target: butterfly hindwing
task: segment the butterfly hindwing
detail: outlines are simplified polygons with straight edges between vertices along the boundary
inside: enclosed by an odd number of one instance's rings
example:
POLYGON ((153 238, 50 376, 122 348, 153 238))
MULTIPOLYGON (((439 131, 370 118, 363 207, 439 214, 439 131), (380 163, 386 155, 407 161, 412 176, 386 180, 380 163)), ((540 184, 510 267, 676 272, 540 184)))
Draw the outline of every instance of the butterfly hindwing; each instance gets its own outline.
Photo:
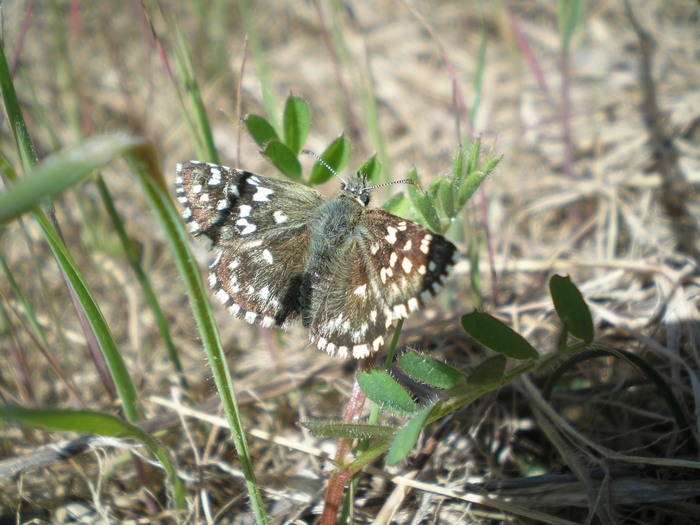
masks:
POLYGON ((350 269, 347 279, 332 281, 328 286, 336 289, 319 294, 316 315, 311 327, 311 338, 321 349, 344 356, 351 355, 356 358, 365 357, 383 345, 385 334, 394 321, 405 317, 422 306, 426 300, 437 293, 444 284, 444 278, 456 260, 457 252, 453 244, 439 235, 434 234, 417 224, 400 218, 380 209, 366 209, 362 223, 348 240, 343 251, 350 269), (343 301, 323 301, 324 294, 332 298, 342 294, 343 301))

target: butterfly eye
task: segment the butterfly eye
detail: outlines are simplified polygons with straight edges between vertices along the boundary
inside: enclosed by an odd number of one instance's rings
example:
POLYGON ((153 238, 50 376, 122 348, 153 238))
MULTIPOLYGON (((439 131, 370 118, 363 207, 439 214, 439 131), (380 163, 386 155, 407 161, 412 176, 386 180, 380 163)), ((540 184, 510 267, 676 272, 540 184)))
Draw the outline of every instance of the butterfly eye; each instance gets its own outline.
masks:
POLYGON ((369 193, 365 192, 364 192, 359 195, 359 199, 362 205, 366 207, 369 203, 370 201, 370 197, 369 193))

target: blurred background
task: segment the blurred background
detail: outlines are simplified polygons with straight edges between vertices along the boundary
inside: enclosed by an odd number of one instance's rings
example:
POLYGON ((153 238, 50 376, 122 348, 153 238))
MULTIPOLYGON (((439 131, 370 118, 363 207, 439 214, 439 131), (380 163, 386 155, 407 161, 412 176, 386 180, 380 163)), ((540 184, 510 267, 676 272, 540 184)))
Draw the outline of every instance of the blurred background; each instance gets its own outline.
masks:
MULTIPOLYGON (((569 274, 593 309, 598 341, 639 356, 662 376, 692 427, 679 432, 651 376, 623 359, 595 358, 566 368, 561 393, 551 396, 547 426, 531 412, 533 390, 516 383, 465 408, 440 427, 438 448, 417 476, 435 486, 460 490, 470 487, 505 496, 513 503, 576 523, 693 523, 699 514, 697 465, 700 277, 698 273, 700 208, 700 32, 698 3, 687 1, 530 1, 88 2, 2 2, 4 48, 39 160, 94 135, 113 133, 142 137, 155 146, 167 184, 173 184, 175 164, 197 156, 187 121, 194 115, 176 56, 178 45, 188 52, 222 164, 275 175, 239 124, 241 116, 255 112, 278 124, 289 93, 307 100, 312 121, 307 147, 319 153, 342 132, 352 144, 351 170, 376 152, 386 179, 401 179, 414 166, 426 187, 435 176, 450 173, 457 150, 474 138, 503 159, 448 234, 464 254, 447 294, 405 323, 401 344, 423 349, 461 369, 472 366, 486 355, 459 328, 460 316, 478 306, 504 320, 545 354, 556 347, 557 329, 546 284, 551 273, 569 274), (570 474, 575 456, 591 485, 566 477, 525 481, 536 475, 570 474), (649 464, 619 460, 618 456, 651 457, 649 464)), ((29 220, 0 228, 0 252, 33 309, 47 341, 37 341, 6 273, 0 280, 0 392, 4 404, 112 411, 57 267, 36 226, 29 220)), ((214 308, 249 427, 323 449, 327 445, 297 426, 311 417, 340 419, 355 365, 309 349, 305 329, 282 335, 257 329, 230 317, 217 303, 214 308)), ((54 204, 64 238, 102 309, 152 419, 172 414, 160 401, 179 388, 159 330, 105 212, 98 187, 90 181, 69 191, 54 204)), ((21 501, 28 515, 52 521, 120 520, 157 513, 128 462, 115 463, 112 451, 86 454, 74 462, 59 462, 0 483, 2 516, 14 517, 21 501)), ((216 396, 196 327, 167 244, 136 179, 122 160, 101 171, 167 320, 191 390, 185 394, 217 414, 216 396)), ((160 437, 187 473, 194 521, 206 520, 205 505, 219 521, 243 522, 249 510, 227 431, 204 424, 180 422, 177 417, 162 423, 160 437)), ((321 460, 253 437, 249 439, 269 512, 279 523, 315 521, 326 474, 321 460)), ((414 489, 395 506, 393 523, 530 522, 537 520, 414 489)), ((394 487, 379 477, 367 476, 361 483, 355 523, 372 523, 394 487)), ((61 437, 2 429, 6 458, 61 437)), ((16 146, 4 120, 0 149, 21 174, 16 146)), ((205 246, 193 242, 203 275, 210 258, 205 246)), ((404 188, 395 186, 374 200, 375 205, 404 188)), ((543 388, 551 369, 530 378, 543 388)), ((339 188, 334 180, 319 190, 333 196, 339 188)))

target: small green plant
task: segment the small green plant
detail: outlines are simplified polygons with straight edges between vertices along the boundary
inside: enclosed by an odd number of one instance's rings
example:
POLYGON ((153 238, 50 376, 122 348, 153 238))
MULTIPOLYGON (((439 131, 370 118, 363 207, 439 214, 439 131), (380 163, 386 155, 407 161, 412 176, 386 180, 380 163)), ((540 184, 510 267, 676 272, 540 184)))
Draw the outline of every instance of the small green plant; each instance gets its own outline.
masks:
MULTIPOLYGON (((468 375, 438 361, 416 353, 410 353, 399 359, 399 365, 417 380, 444 390, 448 405, 440 401, 436 394, 434 401, 418 406, 407 391, 385 371, 376 369, 359 372, 356 379, 364 394, 382 410, 404 418, 407 424, 397 429, 368 422, 361 424, 335 421, 307 422, 306 426, 316 434, 339 438, 339 451, 345 450, 349 440, 361 438, 365 444, 361 453, 348 465, 340 465, 343 474, 330 477, 323 523, 334 521, 340 492, 350 476, 379 455, 388 451, 387 462, 392 465, 404 458, 414 445, 425 425, 473 399, 501 385, 504 381, 505 359, 500 356, 485 363, 468 375)), ((294 181, 310 185, 325 183, 346 165, 350 156, 350 148, 342 134, 324 150, 307 176, 303 175, 299 157, 310 128, 309 108, 301 98, 290 96, 286 102, 280 130, 260 115, 248 115, 243 120, 247 131, 259 146, 261 154, 286 177, 294 181)), ((480 164, 480 141, 476 140, 467 148, 458 150, 451 174, 438 177, 430 184, 427 192, 421 191, 416 168, 409 169, 405 181, 413 183, 408 186, 409 201, 417 213, 416 220, 438 233, 443 234, 458 216, 471 196, 501 159, 489 153, 480 164)), ((381 171, 380 163, 372 156, 358 170, 371 180, 377 180, 381 171)), ((523 342, 503 354, 520 359, 537 357, 537 353, 523 342)), ((402 198, 397 196, 384 205, 393 211, 402 206, 402 198)), ((393 359, 396 342, 401 326, 400 321, 389 354, 389 364, 393 359)), ((367 369, 374 361, 373 355, 359 365, 367 369)), ((347 407, 362 406, 351 398, 347 407)), ((344 462, 343 453, 339 452, 338 463, 344 462)), ((400 213, 408 211, 404 206, 400 213)))
POLYGON ((468 371, 461 370, 419 352, 411 351, 398 358, 397 365, 405 374, 414 380, 434 389, 435 395, 428 401, 418 404, 404 387, 385 370, 360 371, 357 378, 362 391, 383 412, 404 419, 404 424, 397 427, 373 424, 356 424, 316 421, 303 424, 318 436, 342 438, 360 438, 371 441, 369 447, 357 454, 351 463, 338 466, 353 473, 386 452, 386 464, 393 465, 404 459, 414 447, 422 430, 431 423, 455 411, 488 393, 500 388, 526 373, 549 365, 554 360, 560 360, 590 344, 593 337, 592 322, 590 313, 580 293, 569 278, 556 275, 549 281, 556 312, 563 325, 562 334, 570 334, 578 341, 561 346, 556 352, 542 357, 524 338, 491 315, 475 311, 462 317, 462 327, 473 339, 497 353, 468 371), (508 359, 525 362, 507 369, 508 359))

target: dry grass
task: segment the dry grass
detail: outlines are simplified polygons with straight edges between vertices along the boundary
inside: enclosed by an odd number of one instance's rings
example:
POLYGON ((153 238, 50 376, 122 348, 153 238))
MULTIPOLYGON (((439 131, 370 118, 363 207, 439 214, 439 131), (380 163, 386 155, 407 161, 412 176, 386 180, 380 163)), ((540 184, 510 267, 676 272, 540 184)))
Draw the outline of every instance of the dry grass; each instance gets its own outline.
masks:
MULTIPOLYGON (((567 274, 580 286, 595 315, 598 342, 642 356, 670 383, 693 427, 679 432, 665 402, 645 375, 622 361, 608 357, 584 361, 566 372, 550 399, 540 395, 551 370, 485 398, 436 425, 437 441, 421 444, 429 455, 417 472, 415 458, 395 469, 373 469, 359 481, 354 523, 402 523, 535 522, 523 510, 544 512, 554 520, 600 523, 694 523, 700 513, 698 457, 700 275, 697 269, 700 167, 700 67, 698 56, 698 7, 687 1, 648 2, 634 14, 654 41, 651 72, 660 114, 649 122, 639 41, 621 1, 588 4, 571 46, 569 87, 572 157, 568 162, 561 125, 562 93, 556 13, 550 2, 530 1, 510 5, 550 91, 543 92, 502 4, 483 6, 488 45, 481 98, 473 130, 505 157, 456 230, 482 229, 487 216, 498 282, 492 282, 485 247, 480 257, 485 309, 501 316, 544 352, 555 346, 556 327, 545 283, 552 272, 567 274), (674 163, 658 162, 671 146, 678 153, 674 163), (484 502, 491 496, 520 510, 484 502), (654 144, 654 132, 668 139, 654 144)), ((481 34, 476 2, 424 2, 418 5, 432 34, 403 2, 357 2, 339 12, 337 19, 355 70, 335 68, 323 40, 323 27, 313 3, 261 2, 253 10, 275 96, 281 102, 289 91, 308 100, 313 120, 308 146, 318 152, 344 128, 352 140, 356 166, 378 147, 367 132, 353 136, 353 118, 364 110, 354 74, 371 83, 394 179, 415 164, 425 179, 449 171, 457 144, 453 86, 439 49, 442 45, 470 108, 481 34), (349 107, 339 88, 344 82, 353 97, 349 107)), ((17 87, 40 154, 78 140, 72 121, 88 135, 115 130, 146 136, 158 149, 166 176, 172 179, 175 164, 193 155, 172 86, 157 58, 138 5, 102 2, 76 8, 79 19, 41 5, 35 6, 19 61, 17 87), (60 53, 69 56, 74 71, 63 77, 60 53)), ((188 485, 193 521, 243 523, 248 501, 227 433, 206 416, 217 416, 215 399, 188 416, 171 399, 181 397, 156 327, 90 184, 55 204, 68 246, 84 271, 129 364, 153 422, 149 428, 171 450, 188 485)), ((306 334, 300 329, 279 337, 234 321, 219 307, 216 311, 245 414, 253 457, 273 523, 312 523, 320 505, 331 444, 312 437, 297 424, 309 418, 339 418, 352 381, 352 366, 307 348, 306 334)), ((27 222, 25 236, 17 223, 0 231, 3 254, 37 312, 59 365, 77 388, 74 394, 29 338, 18 303, 4 280, 0 284, 4 318, 0 335, 0 391, 3 403, 110 410, 58 272, 32 223, 27 222)), ((70 511, 111 519, 173 520, 157 510, 162 494, 148 495, 127 457, 108 446, 0 483, 0 508, 9 520, 21 501, 23 516, 67 522, 70 511)), ((238 159, 235 88, 245 38, 235 9, 180 8, 175 13, 189 39, 222 160, 268 173, 251 140, 244 137, 238 159)), ((136 185, 116 165, 105 175, 167 316, 198 406, 215 395, 193 321, 167 248, 136 185)), ((407 321, 401 343, 421 346, 458 367, 473 366, 483 351, 470 345, 457 323, 472 306, 467 259, 459 267, 449 297, 407 321), (443 334, 430 330, 434 318, 447 322, 443 334)), ((3 429, 4 456, 15 456, 64 438, 11 428, 3 429)), ((258 76, 249 62, 241 83, 244 113, 263 113, 258 76)), ((24 4, 3 5, 6 50, 11 57, 19 38, 24 4)), ((153 8, 155 31, 167 42, 168 26, 153 8)), ((14 150, 6 131, 1 138, 5 155, 14 150)), ((209 256, 198 246, 202 269, 209 256)))

